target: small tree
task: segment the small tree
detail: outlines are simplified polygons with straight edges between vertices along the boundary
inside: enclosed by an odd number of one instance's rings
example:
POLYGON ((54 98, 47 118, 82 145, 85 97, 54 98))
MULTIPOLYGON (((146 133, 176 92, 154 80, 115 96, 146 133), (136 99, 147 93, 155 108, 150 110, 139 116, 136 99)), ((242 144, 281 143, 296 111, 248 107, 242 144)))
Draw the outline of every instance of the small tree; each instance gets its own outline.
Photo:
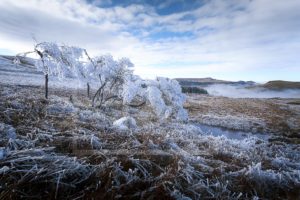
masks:
MULTIPOLYGON (((133 76, 133 65, 129 59, 123 58, 115 61, 111 55, 107 55, 91 58, 85 49, 67 46, 60 46, 54 43, 43 42, 35 45, 34 51, 24 53, 19 55, 27 56, 29 54, 34 53, 40 57, 35 64, 38 70, 43 72, 45 76, 45 97, 48 98, 48 87, 49 75, 54 75, 60 78, 68 76, 79 79, 82 82, 86 82, 87 86, 87 94, 90 95, 90 83, 99 83, 99 86, 92 99, 92 107, 98 103, 99 108, 109 101, 122 100, 124 105, 130 104, 136 99, 141 99, 143 103, 148 103, 152 108, 155 114, 161 118, 174 118, 183 122, 188 119, 187 111, 182 107, 185 100, 185 96, 182 92, 179 83, 175 80, 160 77, 155 80, 144 80, 137 76, 133 76)), ((14 62, 19 63, 18 54, 14 62)))
POLYGON ((121 99, 121 93, 122 87, 127 77, 132 75, 132 69, 133 65, 128 58, 123 58, 117 61, 113 59, 112 55, 103 55, 105 56, 94 57, 90 63, 89 69, 90 73, 92 79, 100 83, 99 87, 94 95, 92 99, 92 104, 94 107, 97 101, 100 108, 105 103, 111 100, 121 99))
POLYGON ((91 88, 90 84, 94 78, 94 69, 95 64, 93 60, 89 55, 87 51, 84 49, 83 48, 83 53, 86 58, 87 62, 81 62, 81 65, 77 67, 78 71, 77 74, 78 74, 82 82, 86 83, 87 89, 87 94, 88 98, 90 98, 91 92, 91 88))
POLYGON ((49 75, 53 75, 62 78, 68 76, 73 76, 78 77, 82 73, 83 64, 80 60, 83 56, 85 50, 77 47, 59 46, 55 43, 46 42, 42 42, 35 45, 33 51, 19 54, 15 57, 16 62, 18 62, 18 56, 26 56, 29 54, 35 54, 40 58, 36 61, 35 65, 37 68, 37 70, 43 72, 45 79, 45 98, 48 98, 48 89, 49 75))

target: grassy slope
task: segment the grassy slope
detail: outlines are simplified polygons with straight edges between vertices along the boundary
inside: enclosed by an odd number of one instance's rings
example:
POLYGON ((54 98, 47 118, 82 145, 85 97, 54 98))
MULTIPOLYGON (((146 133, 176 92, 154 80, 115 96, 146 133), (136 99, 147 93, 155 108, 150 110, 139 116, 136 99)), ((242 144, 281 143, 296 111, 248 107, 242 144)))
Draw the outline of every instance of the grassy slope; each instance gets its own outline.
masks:
POLYGON ((276 81, 270 81, 261 86, 262 87, 267 89, 276 90, 294 89, 300 89, 300 82, 283 81, 279 80, 274 80, 276 81))

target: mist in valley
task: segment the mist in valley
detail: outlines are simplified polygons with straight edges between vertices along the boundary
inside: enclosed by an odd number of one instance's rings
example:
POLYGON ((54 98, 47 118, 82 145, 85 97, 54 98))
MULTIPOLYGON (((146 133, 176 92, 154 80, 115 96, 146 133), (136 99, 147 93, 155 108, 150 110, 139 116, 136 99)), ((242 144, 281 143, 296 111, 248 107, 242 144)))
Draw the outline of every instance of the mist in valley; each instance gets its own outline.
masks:
POLYGON ((207 86, 203 88, 206 89, 210 95, 217 96, 221 96, 233 98, 300 98, 300 90, 298 89, 275 90, 272 90, 261 88, 256 87, 252 88, 248 88, 244 86, 229 85, 221 84, 212 84, 214 85, 207 86))

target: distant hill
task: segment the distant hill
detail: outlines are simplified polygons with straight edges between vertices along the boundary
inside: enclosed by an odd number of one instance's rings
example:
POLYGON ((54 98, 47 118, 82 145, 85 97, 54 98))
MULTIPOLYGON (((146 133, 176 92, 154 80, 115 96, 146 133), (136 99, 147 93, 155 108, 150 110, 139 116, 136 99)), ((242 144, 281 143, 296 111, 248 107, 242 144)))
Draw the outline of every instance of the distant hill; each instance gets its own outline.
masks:
POLYGON ((256 85, 256 83, 252 81, 239 81, 233 82, 235 81, 230 81, 220 80, 209 77, 205 78, 176 78, 177 81, 183 86, 196 86, 203 87, 208 86, 214 84, 221 84, 238 85, 252 86, 256 85))
MULTIPOLYGON (((17 56, 19 59, 21 63, 21 64, 29 66, 34 66, 35 62, 35 59, 29 58, 30 57, 17 56)), ((15 56, 4 55, 0 55, 0 57, 4 58, 5 59, 13 61, 15 58, 15 56)))
POLYGON ((270 81, 264 84, 259 86, 260 87, 261 87, 272 90, 277 90, 294 89, 300 89, 300 82, 283 81, 281 80, 276 80, 274 81, 270 81))
POLYGON ((191 82, 206 83, 232 83, 229 81, 227 81, 215 79, 210 77, 205 77, 207 78, 176 78, 176 80, 178 80, 180 82, 184 81, 191 82))
POLYGON ((209 77, 205 78, 176 78, 176 79, 180 84, 183 87, 193 87, 204 88, 211 85, 216 84, 222 84, 236 86, 243 86, 246 88, 253 89, 258 88, 272 90, 277 90, 296 89, 300 89, 300 82, 296 82, 279 80, 270 81, 264 84, 259 84, 255 82, 251 81, 232 81, 220 80, 209 77))

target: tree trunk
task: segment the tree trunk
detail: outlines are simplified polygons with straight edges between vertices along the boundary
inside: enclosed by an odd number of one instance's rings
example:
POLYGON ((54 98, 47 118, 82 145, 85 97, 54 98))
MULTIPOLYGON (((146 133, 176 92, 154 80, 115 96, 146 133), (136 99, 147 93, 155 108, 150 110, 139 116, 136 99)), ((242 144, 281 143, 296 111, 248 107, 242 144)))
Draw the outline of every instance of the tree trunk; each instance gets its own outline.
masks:
POLYGON ((89 99, 90 97, 90 86, 88 82, 87 84, 87 95, 89 99))
POLYGON ((45 77, 45 98, 48 99, 48 74, 46 74, 45 77))
MULTIPOLYGON (((95 105, 95 101, 97 97, 97 96, 101 96, 102 97, 103 96, 102 92, 104 91, 102 91, 105 86, 107 83, 106 81, 102 86, 98 89, 93 97, 92 102, 92 107, 96 106, 95 105)), ((102 100, 100 103, 100 107, 102 104, 102 100)))

